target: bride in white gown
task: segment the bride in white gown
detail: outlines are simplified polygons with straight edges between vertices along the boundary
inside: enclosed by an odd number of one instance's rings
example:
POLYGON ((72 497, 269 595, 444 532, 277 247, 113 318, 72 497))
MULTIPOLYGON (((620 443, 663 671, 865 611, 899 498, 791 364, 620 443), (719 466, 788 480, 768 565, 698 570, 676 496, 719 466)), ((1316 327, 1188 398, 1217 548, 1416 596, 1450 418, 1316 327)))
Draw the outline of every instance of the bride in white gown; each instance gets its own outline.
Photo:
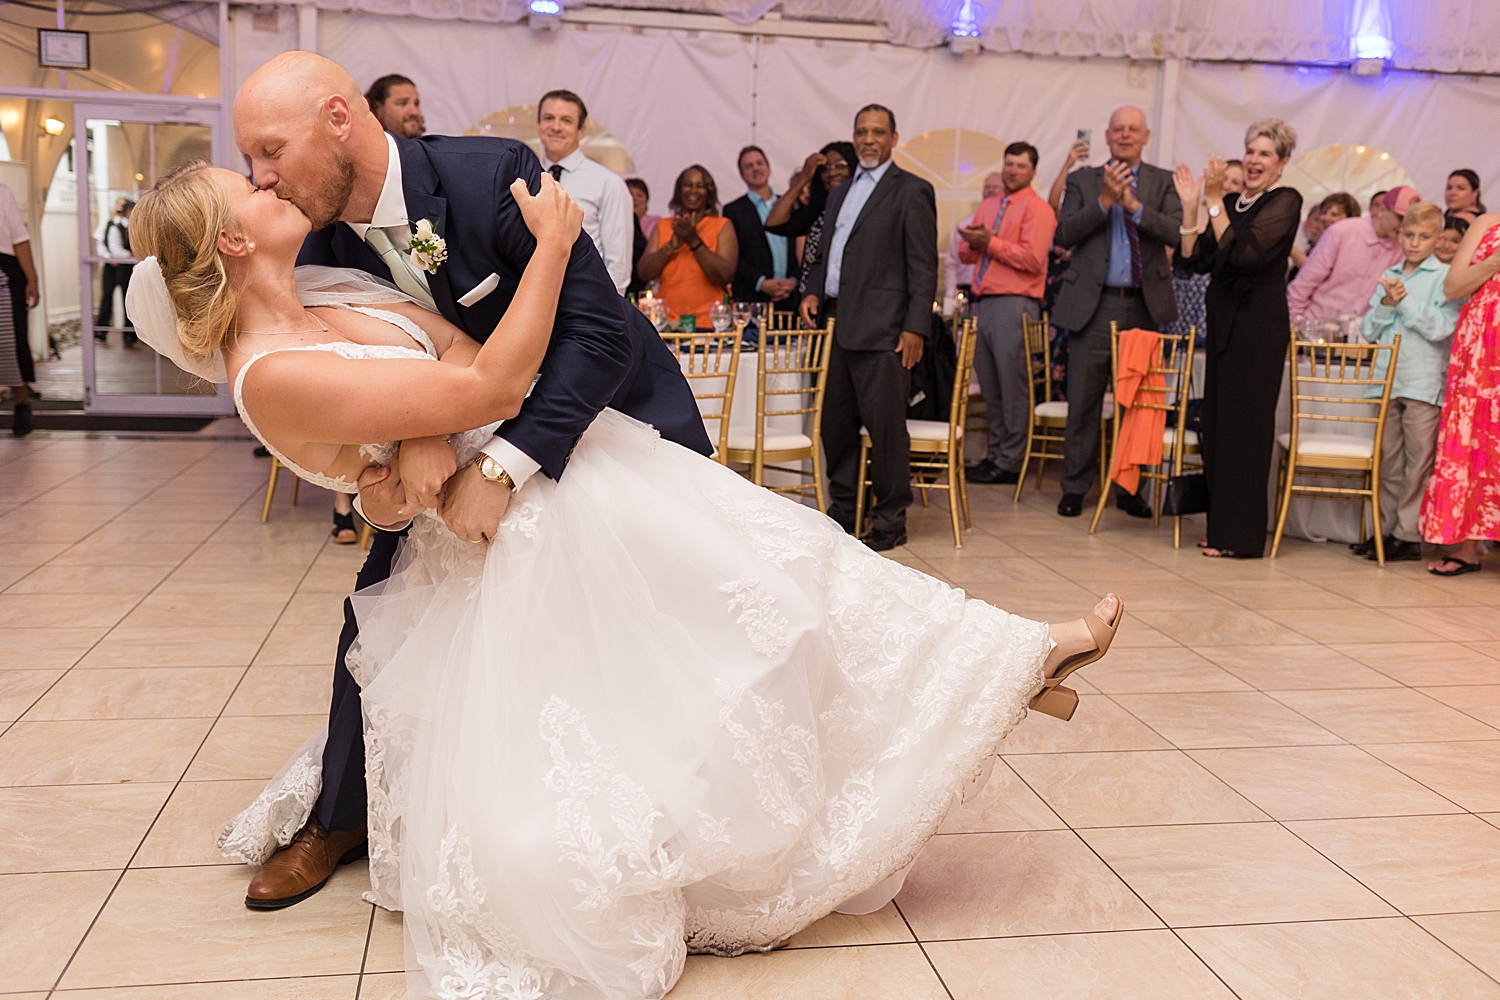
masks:
MULTIPOLYGON (((1068 718, 1077 698, 1056 681, 1106 649, 1123 610, 1112 594, 1088 618, 1056 627, 1015 617, 869 550, 815 510, 774 495, 609 409, 583 435, 560 482, 534 476, 517 495, 490 546, 463 543, 431 512, 418 517, 387 582, 354 596, 361 637, 348 662, 361 686, 366 723, 371 899, 405 914, 410 995, 450 998, 659 998, 674 985, 689 951, 728 955, 770 949, 834 909, 867 913, 891 899, 914 858, 1029 705, 1068 718)), ((509 312, 483 348, 391 287, 358 272, 292 270, 307 222, 293 207, 234 173, 200 165, 171 175, 137 205, 132 238, 144 260, 131 285, 133 319, 151 344, 189 370, 230 381, 244 422, 297 474, 347 493, 372 464, 399 466, 396 444, 369 444, 450 433, 460 466, 521 403, 545 351, 558 290, 581 214, 547 176, 537 197, 514 190, 538 245, 509 312)), ((227 853, 257 864, 302 827, 317 793, 321 737, 314 737, 222 835, 227 853)))

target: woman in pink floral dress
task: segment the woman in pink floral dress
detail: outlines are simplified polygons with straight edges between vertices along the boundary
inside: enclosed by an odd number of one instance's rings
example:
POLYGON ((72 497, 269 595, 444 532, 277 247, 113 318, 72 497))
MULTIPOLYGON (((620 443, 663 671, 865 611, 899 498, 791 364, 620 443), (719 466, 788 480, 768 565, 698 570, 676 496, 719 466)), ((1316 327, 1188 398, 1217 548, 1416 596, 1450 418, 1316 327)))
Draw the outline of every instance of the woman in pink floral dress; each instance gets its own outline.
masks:
POLYGON ((1426 487, 1421 514, 1421 533, 1428 543, 1458 547, 1427 566, 1430 572, 1442 576, 1455 576, 1480 570, 1479 541, 1500 538, 1500 279, 1500 214, 1482 215, 1470 228, 1453 261, 1443 289, 1450 300, 1469 297, 1460 316, 1453 341, 1446 400, 1443 408, 1434 471, 1426 487))

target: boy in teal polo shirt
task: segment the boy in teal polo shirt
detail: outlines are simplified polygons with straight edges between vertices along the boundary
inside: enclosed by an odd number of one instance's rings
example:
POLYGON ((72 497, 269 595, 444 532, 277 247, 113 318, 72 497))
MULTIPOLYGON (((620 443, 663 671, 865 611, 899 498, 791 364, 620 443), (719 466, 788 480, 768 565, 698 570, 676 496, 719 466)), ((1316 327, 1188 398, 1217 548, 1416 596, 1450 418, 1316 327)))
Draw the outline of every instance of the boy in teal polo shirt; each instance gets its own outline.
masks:
MULTIPOLYGON (((1442 289, 1449 268, 1433 254, 1443 226, 1443 210, 1429 201, 1410 207, 1404 217, 1400 237, 1405 260, 1383 272, 1361 325, 1365 341, 1391 344, 1398 333, 1402 336, 1383 434, 1380 499, 1382 524, 1389 533, 1382 539, 1386 561, 1418 560, 1421 556, 1420 509, 1425 484, 1432 473, 1451 344, 1462 302, 1447 300, 1442 289)), ((1373 542, 1350 547, 1371 560, 1376 559, 1373 542)), ((1365 394, 1378 398, 1381 389, 1372 386, 1365 394)), ((1383 359, 1375 375, 1383 380, 1385 363, 1383 359)))

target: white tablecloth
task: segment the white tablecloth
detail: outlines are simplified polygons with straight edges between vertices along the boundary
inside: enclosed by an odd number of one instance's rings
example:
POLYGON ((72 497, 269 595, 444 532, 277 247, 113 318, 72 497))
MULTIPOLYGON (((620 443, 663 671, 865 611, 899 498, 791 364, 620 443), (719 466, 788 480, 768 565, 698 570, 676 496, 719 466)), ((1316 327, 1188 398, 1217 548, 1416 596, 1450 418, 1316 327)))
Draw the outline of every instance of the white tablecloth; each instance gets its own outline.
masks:
MULTIPOLYGON (((731 431, 747 432, 754 437, 759 356, 757 352, 741 350, 730 417, 731 431)), ((770 416, 766 422, 766 434, 811 433, 811 415, 770 416)), ((769 396, 767 405, 769 410, 799 408, 810 405, 809 396, 769 396)), ((771 390, 786 389, 808 384, 802 375, 773 375, 768 378, 767 388, 771 390)), ((724 378, 692 379, 689 384, 695 394, 723 392, 724 378)), ((795 480, 789 473, 767 472, 767 485, 791 485, 795 480)), ((717 414, 720 410, 720 399, 698 400, 700 412, 717 414)), ((711 442, 717 443, 719 434, 719 420, 704 420, 711 442)), ((684 372, 688 368, 686 356, 679 356, 684 372)), ((810 472, 810 463, 805 462, 800 465, 810 472)))

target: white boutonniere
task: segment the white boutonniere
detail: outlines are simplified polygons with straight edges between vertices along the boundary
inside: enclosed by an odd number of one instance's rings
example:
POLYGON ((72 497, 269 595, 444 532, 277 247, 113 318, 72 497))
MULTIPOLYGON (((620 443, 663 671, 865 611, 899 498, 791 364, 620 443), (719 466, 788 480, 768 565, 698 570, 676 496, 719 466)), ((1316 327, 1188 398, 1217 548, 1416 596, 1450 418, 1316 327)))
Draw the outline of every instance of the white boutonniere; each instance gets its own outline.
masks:
POLYGON ((420 269, 430 274, 436 274, 438 267, 447 260, 446 242, 434 229, 431 220, 421 219, 416 222, 416 232, 409 238, 408 251, 414 264, 420 269))

